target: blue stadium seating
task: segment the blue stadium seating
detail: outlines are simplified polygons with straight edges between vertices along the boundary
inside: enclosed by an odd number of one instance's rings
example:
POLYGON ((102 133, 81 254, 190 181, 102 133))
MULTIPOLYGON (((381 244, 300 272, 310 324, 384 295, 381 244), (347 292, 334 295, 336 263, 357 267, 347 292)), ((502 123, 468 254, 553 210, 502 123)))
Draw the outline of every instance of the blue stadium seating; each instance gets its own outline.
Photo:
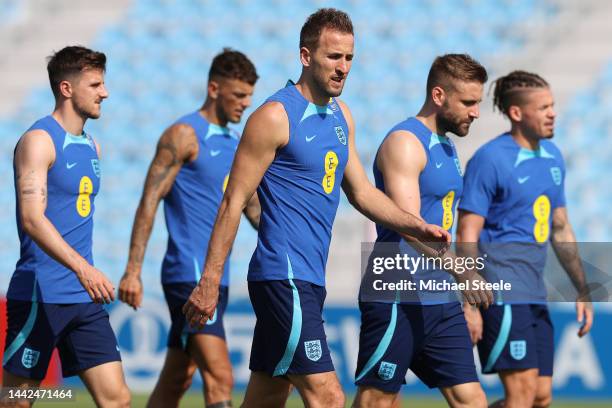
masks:
POLYGON ((0 4, 0 13, 1 19, 3 26, 9 26, 18 22, 24 13, 24 9, 28 6, 24 2, 17 0, 3 0, 0 4))
POLYGON ((609 187, 609 181, 606 176, 612 173, 612 143, 606 138, 612 131, 612 120, 609 115, 612 110, 612 61, 610 61, 592 85, 575 96, 568 109, 559 116, 556 139, 566 158, 567 174, 566 192, 571 219, 579 241, 609 242, 612 237, 612 212, 608 209, 612 198, 612 191, 609 187))
MULTIPOLYGON (((315 1, 262 0, 255 2, 236 0, 224 2, 209 0, 135 0, 123 21, 102 31, 91 46, 108 53, 107 83, 111 97, 103 103, 103 118, 88 124, 88 129, 102 144, 103 188, 96 201, 95 254, 98 265, 116 281, 121 276, 127 257, 129 230, 142 188, 142 183, 158 137, 165 127, 179 116, 200 106, 205 96, 205 83, 211 58, 227 45, 245 52, 253 59, 261 76, 254 99, 255 107, 290 78, 295 80, 299 74, 298 47, 299 30, 306 16, 325 2, 315 1)), ((469 52, 486 64, 498 55, 521 46, 523 39, 510 26, 527 20, 534 24, 545 21, 557 12, 550 4, 533 0, 421 0, 411 1, 387 0, 375 3, 361 0, 335 1, 336 6, 349 12, 356 24, 356 53, 354 65, 343 97, 351 106, 358 130, 358 147, 368 168, 376 149, 388 127, 419 107, 429 64, 436 55, 451 51, 469 52)), ((53 104, 51 94, 46 86, 32 91, 17 114, 0 119, 1 170, 8 175, 15 141, 33 120, 48 113, 53 104)), ((585 135, 603 134, 612 127, 603 114, 587 129, 578 119, 578 125, 570 127, 571 122, 591 110, 594 96, 588 92, 577 99, 560 139, 568 142, 565 151, 590 143, 585 135)), ((4 248, 0 262, 4 271, 11 271, 18 254, 13 215, 9 210, 1 218, 0 247, 4 248)), ((568 194, 571 201, 583 203, 599 170, 588 156, 582 159, 592 173, 584 174, 572 167, 568 194)), ((163 217, 158 217, 145 263, 146 278, 157 281, 160 262, 165 248, 163 217)), ((239 276, 244 276, 250 253, 242 248, 252 248, 254 235, 246 226, 240 232, 232 261, 239 276)), ((0 183, 2 208, 9 208, 14 199, 11 180, 6 176, 0 183)), ((581 237, 591 237, 589 226, 583 215, 578 231, 581 237)), ((609 91, 612 84, 612 64, 602 78, 609 91)), ((607 214, 598 204, 592 204, 592 214, 603 217, 607 214)), ((606 107, 612 107, 612 99, 608 97, 606 107)), ((605 95, 600 94, 595 97, 602 101, 605 95)), ((611 237, 606 230, 601 237, 611 237)))

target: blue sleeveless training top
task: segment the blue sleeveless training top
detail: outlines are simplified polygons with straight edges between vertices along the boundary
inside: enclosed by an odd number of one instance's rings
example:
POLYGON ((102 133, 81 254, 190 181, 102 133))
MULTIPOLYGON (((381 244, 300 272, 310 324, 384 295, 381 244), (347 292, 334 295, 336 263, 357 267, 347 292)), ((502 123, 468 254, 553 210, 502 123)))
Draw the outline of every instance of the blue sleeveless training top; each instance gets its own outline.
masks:
MULTIPOLYGON (((181 168, 170 191, 164 199, 164 211, 168 234, 167 251, 162 264, 162 283, 187 282, 199 281, 209 242, 219 206, 222 200, 239 138, 237 133, 225 127, 210 123, 197 111, 183 117, 176 122, 191 126, 195 131, 199 147, 197 158, 181 168)), ((221 285, 226 287, 229 283, 229 259, 225 264, 221 285)))
MULTIPOLYGON (((56 158, 47 175, 47 207, 44 214, 58 231, 66 242, 91 264, 93 264, 92 241, 94 201, 100 186, 100 167, 95 144, 91 136, 84 132, 81 136, 71 135, 50 115, 35 122, 27 131, 40 129, 48 133, 54 144, 56 158)), ((23 231, 19 215, 19 204, 17 204, 17 225, 20 242, 20 258, 10 282, 7 294, 8 299, 39 301, 47 303, 80 303, 91 302, 91 298, 77 279, 76 274, 49 256, 23 231)))
MULTIPOLYGON (((455 211, 463 190, 463 177, 455 146, 450 138, 434 133, 415 117, 411 117, 393 127, 386 136, 400 129, 411 133, 420 141, 426 154, 427 162, 419 176, 420 206, 420 215, 427 223, 439 225, 450 232, 455 220, 455 211)), ((397 233, 377 224, 377 242, 399 243, 401 252, 417 257, 421 255, 406 243, 397 233)), ((417 288, 421 288, 420 281, 445 281, 454 282, 453 278, 445 271, 438 269, 417 269, 410 278, 417 284, 417 288)), ((431 290, 418 290, 419 299, 423 303, 444 303, 451 299, 450 292, 431 290)), ((373 168, 376 187, 385 193, 384 177, 379 170, 375 160, 373 168)), ((412 160, 408 156, 405 160, 412 160)))
POLYGON ((306 100, 294 85, 289 85, 269 98, 266 102, 280 102, 286 111, 289 121, 289 143, 277 151, 276 157, 266 172, 257 190, 262 209, 257 246, 250 263, 248 281, 298 279, 325 286, 325 271, 333 223, 339 202, 343 173, 348 160, 348 126, 338 103, 332 97, 326 106, 318 106, 306 100))

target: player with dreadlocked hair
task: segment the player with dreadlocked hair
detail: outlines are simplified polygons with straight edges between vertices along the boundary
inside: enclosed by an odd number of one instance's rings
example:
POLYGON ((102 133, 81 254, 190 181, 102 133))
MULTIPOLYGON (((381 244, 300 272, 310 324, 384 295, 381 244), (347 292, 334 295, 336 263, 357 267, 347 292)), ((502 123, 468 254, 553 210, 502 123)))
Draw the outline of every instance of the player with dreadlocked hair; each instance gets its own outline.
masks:
MULTIPOLYGON (((576 307, 580 338, 589 332, 593 318, 584 272, 580 261, 574 233, 568 218, 564 193, 565 167, 561 152, 549 139, 553 138, 555 121, 554 100, 549 84, 539 75, 523 71, 515 71, 494 81, 494 106, 511 121, 511 129, 481 147, 468 163, 464 180, 464 194, 460 203, 457 242, 478 242, 480 250, 487 254, 485 277, 489 282, 498 282, 502 279, 512 284, 512 290, 496 294, 497 303, 485 311, 467 307, 465 313, 472 340, 477 342, 483 373, 498 373, 505 389, 505 399, 497 402, 492 406, 517 407, 548 407, 552 399, 553 349, 553 329, 546 303, 547 295, 543 277, 548 241, 552 244, 558 259, 577 289, 576 307)), ((477 252, 476 245, 473 249, 464 252, 477 252)))
POLYGON ((506 76, 498 78, 494 83, 494 89, 493 102, 495 107, 503 114, 508 115, 508 108, 512 105, 520 104, 524 101, 525 91, 545 88, 549 88, 548 82, 537 74, 519 70, 515 70, 506 76))

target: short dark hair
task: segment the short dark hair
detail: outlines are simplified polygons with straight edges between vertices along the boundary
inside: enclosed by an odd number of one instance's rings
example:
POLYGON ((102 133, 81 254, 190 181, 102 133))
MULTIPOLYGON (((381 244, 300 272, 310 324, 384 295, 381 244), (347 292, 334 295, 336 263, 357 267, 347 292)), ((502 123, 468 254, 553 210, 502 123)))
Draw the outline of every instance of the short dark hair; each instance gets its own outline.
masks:
POLYGON ((522 96, 524 96, 524 91, 536 88, 549 88, 549 83, 540 76, 536 74, 520 70, 514 70, 507 75, 499 78, 493 83, 494 87, 494 94, 493 99, 494 107, 507 116, 509 106, 522 103, 522 96))
POLYGON ((247 58, 245 54, 230 48, 224 48, 222 52, 216 55, 213 60, 209 72, 209 81, 216 77, 220 77, 230 79, 237 79, 249 83, 250 85, 254 85, 259 77, 258 76, 254 64, 247 58))
POLYGON ((320 35, 325 28, 349 34, 354 35, 352 22, 347 13, 333 8, 321 8, 309 16, 303 26, 300 33, 300 48, 305 47, 312 51, 316 49, 318 45, 320 35))
POLYGON ((82 46, 67 46, 48 57, 47 69, 51 88, 55 97, 59 97, 59 84, 63 81, 74 75, 89 69, 97 69, 105 71, 106 65, 106 57, 104 53, 91 50, 82 46))
POLYGON ((432 64, 427 79, 427 94, 430 95, 433 88, 439 86, 448 92, 453 90, 451 80, 459 80, 469 82, 479 82, 483 85, 488 79, 488 75, 486 69, 477 61, 467 54, 447 54, 437 57, 432 64))

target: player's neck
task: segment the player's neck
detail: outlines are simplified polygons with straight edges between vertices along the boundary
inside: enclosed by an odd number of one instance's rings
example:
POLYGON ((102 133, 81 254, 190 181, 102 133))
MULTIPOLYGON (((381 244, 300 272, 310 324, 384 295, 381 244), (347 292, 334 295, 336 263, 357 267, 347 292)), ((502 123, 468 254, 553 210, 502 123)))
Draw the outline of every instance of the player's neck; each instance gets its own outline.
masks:
POLYGON ((446 132, 445 130, 438 127, 438 123, 436 115, 434 111, 430 109, 425 105, 424 105, 416 116, 416 118, 420 121, 431 131, 436 134, 441 136, 445 136, 446 132))
POLYGON ((520 147, 534 151, 538 150, 540 146, 540 142, 539 139, 530 138, 526 135, 517 127, 513 127, 510 132, 513 139, 520 147))
POLYGON ((71 134, 77 136, 79 136, 83 134, 84 125, 87 119, 81 115, 77 113, 74 109, 66 104, 62 105, 56 105, 55 109, 52 114, 53 118, 60 124, 62 128, 71 134))
POLYGON ((295 84, 296 88, 304 98, 315 105, 324 106, 328 104, 330 97, 329 95, 321 93, 317 88, 313 81, 308 79, 304 74, 299 79, 297 83, 295 84))
POLYGON ((199 111, 201 115, 205 118, 208 123, 213 124, 224 127, 228 126, 227 125, 227 120, 224 120, 220 117, 216 103, 212 100, 207 98, 204 104, 199 111))

